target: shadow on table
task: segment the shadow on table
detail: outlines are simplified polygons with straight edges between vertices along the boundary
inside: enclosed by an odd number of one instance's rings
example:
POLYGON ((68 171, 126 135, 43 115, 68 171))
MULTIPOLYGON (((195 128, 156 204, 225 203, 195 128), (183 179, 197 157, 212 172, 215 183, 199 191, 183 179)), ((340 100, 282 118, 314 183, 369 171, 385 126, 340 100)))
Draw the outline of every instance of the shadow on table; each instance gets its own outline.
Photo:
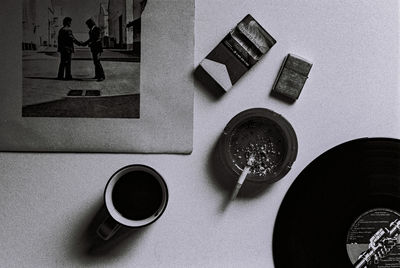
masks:
POLYGON ((78 223, 75 232, 78 232, 70 237, 75 237, 69 245, 72 257, 83 264, 95 263, 99 262, 103 263, 107 260, 111 261, 111 260, 123 255, 137 246, 141 236, 145 233, 147 228, 136 229, 132 229, 124 227, 121 227, 113 237, 106 241, 102 240, 96 233, 96 229, 103 221, 108 214, 102 198, 97 204, 97 209, 95 215, 88 213, 86 219, 82 219, 80 223, 78 223))
MULTIPOLYGON (((220 208, 222 212, 227 208, 230 202, 235 202, 231 200, 231 196, 237 182, 239 175, 235 174, 222 164, 218 150, 220 137, 219 139, 214 145, 208 158, 207 168, 210 175, 209 177, 213 185, 215 185, 222 193, 225 197, 224 201, 220 208)), ((254 183, 247 181, 245 181, 242 186, 236 199, 250 199, 255 198, 269 191, 271 184, 265 183, 254 183)))

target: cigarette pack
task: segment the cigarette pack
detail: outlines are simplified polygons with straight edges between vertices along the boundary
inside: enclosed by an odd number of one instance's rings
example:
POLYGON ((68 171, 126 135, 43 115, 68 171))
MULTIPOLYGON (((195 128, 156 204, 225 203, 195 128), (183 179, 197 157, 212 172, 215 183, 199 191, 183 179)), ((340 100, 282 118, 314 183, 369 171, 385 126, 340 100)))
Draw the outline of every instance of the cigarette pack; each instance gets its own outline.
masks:
POLYGON ((199 67, 203 69, 207 75, 207 78, 212 80, 226 92, 253 66, 258 62, 263 55, 267 53, 276 42, 276 41, 251 15, 247 15, 235 28, 231 30, 227 36, 212 50, 200 64, 199 67))

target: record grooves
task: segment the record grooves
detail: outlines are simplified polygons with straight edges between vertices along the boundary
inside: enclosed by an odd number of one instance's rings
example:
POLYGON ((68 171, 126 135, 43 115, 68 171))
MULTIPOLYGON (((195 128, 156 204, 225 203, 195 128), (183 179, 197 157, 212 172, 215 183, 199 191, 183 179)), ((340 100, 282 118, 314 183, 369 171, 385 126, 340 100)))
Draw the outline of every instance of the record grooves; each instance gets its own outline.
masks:
MULTIPOLYGON (((400 211, 400 140, 385 138, 365 138, 344 143, 326 152, 317 158, 303 170, 288 191, 281 205, 275 224, 273 243, 274 264, 276 268, 303 267, 311 268, 316 267, 354 267, 354 263, 357 259, 350 260, 349 255, 354 248, 368 246, 364 240, 369 239, 378 229, 389 230, 389 225, 400 211), (376 220, 379 215, 387 217, 381 221, 376 220), (362 235, 368 228, 371 233, 362 235), (365 242, 357 244, 357 239, 365 242), (364 220, 360 215, 366 215, 364 220), (371 224, 371 229, 366 225, 371 224)), ((398 244, 385 256, 377 257, 376 263, 372 260, 367 267, 400 267, 400 245, 398 244)))

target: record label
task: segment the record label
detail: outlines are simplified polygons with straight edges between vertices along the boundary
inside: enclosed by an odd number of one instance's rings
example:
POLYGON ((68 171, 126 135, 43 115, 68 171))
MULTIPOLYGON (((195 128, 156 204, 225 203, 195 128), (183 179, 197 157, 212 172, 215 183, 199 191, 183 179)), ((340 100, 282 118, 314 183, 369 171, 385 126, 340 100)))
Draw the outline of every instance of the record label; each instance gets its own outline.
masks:
POLYGON ((366 212, 356 219, 348 232, 347 241, 347 252, 351 262, 353 263, 354 267, 382 268, 391 267, 400 267, 400 214, 396 211, 384 208, 376 208, 366 212))

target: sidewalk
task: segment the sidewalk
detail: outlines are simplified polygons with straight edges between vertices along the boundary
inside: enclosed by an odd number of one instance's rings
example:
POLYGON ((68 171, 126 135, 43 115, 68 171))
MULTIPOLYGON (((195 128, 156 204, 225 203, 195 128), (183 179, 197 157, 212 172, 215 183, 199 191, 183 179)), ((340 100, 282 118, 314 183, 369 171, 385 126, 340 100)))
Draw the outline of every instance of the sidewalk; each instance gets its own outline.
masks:
POLYGON ((23 116, 36 117, 75 117, 98 118, 140 118, 140 94, 130 94, 132 95, 105 97, 97 97, 87 98, 83 97, 77 98, 68 98, 35 105, 31 105, 23 107, 23 116))
MULTIPOLYGON (((140 62, 140 56, 138 52, 128 50, 124 49, 105 49, 101 55, 102 61, 107 61, 128 62, 140 62)), ((43 47, 36 51, 24 51, 24 55, 35 55, 38 57, 43 54, 49 56, 55 57, 59 57, 56 47, 43 47)), ((85 47, 75 47, 75 52, 72 56, 73 60, 92 60, 92 56, 89 48, 85 47)))
MULTIPOLYGON (((53 51, 39 52, 25 52, 23 58, 23 107, 41 104, 43 109, 43 103, 50 103, 54 114, 54 102, 60 100, 71 99, 67 94, 72 90, 98 90, 101 97, 96 97, 99 100, 95 103, 102 103, 101 99, 109 97, 114 100, 117 99, 110 97, 136 95, 134 105, 139 105, 138 101, 140 92, 140 63, 129 61, 120 62, 110 61, 103 61, 102 63, 106 76, 106 80, 99 82, 93 79, 94 75, 94 67, 91 61, 91 55, 89 49, 83 49, 78 52, 88 60, 78 60, 76 59, 72 61, 72 73, 74 80, 68 81, 56 80, 58 70, 59 60, 57 53, 53 51)), ((88 102, 79 101, 77 97, 74 97, 75 101, 69 101, 62 104, 69 103, 72 109, 77 109, 78 105, 73 104, 73 102, 88 105, 88 102)), ((109 51, 109 54, 115 55, 120 52, 109 51)), ((129 110, 130 108, 121 106, 121 109, 129 110)), ((53 116, 51 111, 47 111, 49 116, 53 116)), ((95 97, 82 97, 86 99, 95 97)), ((112 107, 112 102, 107 104, 112 107)), ((124 106, 127 98, 124 98, 124 106)), ((75 114, 79 114, 78 110, 75 114)), ((60 105, 60 102, 56 102, 60 105)))

